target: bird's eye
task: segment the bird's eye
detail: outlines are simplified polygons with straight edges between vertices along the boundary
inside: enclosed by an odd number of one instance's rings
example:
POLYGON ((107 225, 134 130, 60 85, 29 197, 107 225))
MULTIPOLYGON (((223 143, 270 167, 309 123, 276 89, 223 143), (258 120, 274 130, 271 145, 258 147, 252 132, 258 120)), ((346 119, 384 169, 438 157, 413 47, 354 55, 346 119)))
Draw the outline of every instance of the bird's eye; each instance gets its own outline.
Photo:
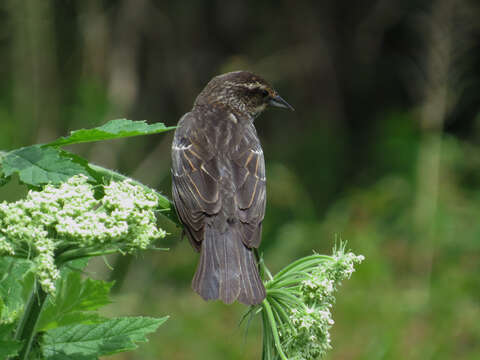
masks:
POLYGON ((269 96, 269 92, 267 90, 263 89, 261 90, 261 94, 264 98, 265 97, 269 96))

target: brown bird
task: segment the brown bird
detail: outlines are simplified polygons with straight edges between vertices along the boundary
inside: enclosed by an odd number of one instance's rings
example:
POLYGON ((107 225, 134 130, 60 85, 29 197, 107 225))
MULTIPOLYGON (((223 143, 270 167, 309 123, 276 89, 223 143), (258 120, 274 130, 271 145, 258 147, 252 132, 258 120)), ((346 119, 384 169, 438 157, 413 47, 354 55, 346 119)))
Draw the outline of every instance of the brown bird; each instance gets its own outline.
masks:
POLYGON ((172 146, 172 190, 174 202, 186 234, 192 245, 201 255, 192 283, 192 288, 206 300, 219 299, 228 304, 236 300, 248 305, 258 304, 267 296, 260 277, 252 248, 258 248, 261 241, 261 229, 265 211, 266 195, 266 184, 264 156, 253 122, 256 117, 269 105, 293 109, 264 79, 247 71, 237 71, 214 77, 197 97, 192 109, 181 118, 176 129, 172 146))

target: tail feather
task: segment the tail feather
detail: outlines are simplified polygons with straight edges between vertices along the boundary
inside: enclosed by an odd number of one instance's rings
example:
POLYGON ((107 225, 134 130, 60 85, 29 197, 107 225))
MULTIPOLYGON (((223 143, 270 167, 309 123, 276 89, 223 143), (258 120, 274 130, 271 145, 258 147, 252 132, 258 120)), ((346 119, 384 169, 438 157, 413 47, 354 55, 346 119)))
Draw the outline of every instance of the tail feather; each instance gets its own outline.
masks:
POLYGON ((228 304, 232 303, 236 300, 248 305, 253 305, 258 304, 265 298, 266 294, 265 289, 259 275, 258 270, 253 251, 244 245, 238 232, 238 224, 230 224, 224 233, 214 228, 207 226, 205 230, 205 236, 202 242, 200 259, 197 268, 192 284, 193 289, 206 300, 210 300, 219 299, 228 304))

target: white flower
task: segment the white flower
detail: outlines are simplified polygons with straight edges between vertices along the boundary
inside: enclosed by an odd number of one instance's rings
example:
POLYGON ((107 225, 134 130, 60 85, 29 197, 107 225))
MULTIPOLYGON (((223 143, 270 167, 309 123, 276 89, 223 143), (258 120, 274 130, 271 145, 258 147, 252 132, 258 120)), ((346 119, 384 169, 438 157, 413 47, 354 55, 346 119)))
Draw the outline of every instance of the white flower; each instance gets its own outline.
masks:
POLYGON ((21 249, 25 253, 25 248, 35 250, 25 255, 33 261, 35 273, 45 291, 51 293, 55 292, 55 281, 59 276, 59 272, 55 265, 54 251, 61 245, 72 247, 91 247, 100 252, 110 245, 128 252, 147 248, 156 240, 166 236, 165 230, 157 229, 155 211, 158 201, 155 195, 127 181, 112 182, 104 187, 105 197, 96 200, 94 186, 88 183, 85 176, 78 174, 59 186, 47 185, 40 191, 29 191, 25 199, 12 203, 0 202, 0 255, 13 255, 17 253, 16 248, 21 249))
POLYGON ((5 236, 1 235, 0 236, 0 255, 6 254, 9 255, 15 255, 15 251, 12 245, 7 240, 5 236))
POLYGON ((357 256, 352 253, 345 253, 342 246, 338 251, 334 251, 331 261, 326 261, 305 271, 308 276, 300 282, 301 302, 299 307, 290 308, 290 324, 283 324, 280 336, 283 349, 289 358, 301 360, 312 360, 322 358, 331 347, 330 330, 334 323, 330 309, 332 308, 335 301, 333 294, 344 279, 348 279, 354 271, 354 265, 364 260, 362 255, 357 256))
POLYGON ((43 289, 47 292, 51 293, 55 293, 55 280, 59 278, 60 274, 54 263, 54 252, 55 248, 53 240, 45 237, 45 238, 40 237, 36 240, 35 245, 39 254, 39 255, 34 258, 34 263, 35 265, 34 270, 41 284, 43 289))

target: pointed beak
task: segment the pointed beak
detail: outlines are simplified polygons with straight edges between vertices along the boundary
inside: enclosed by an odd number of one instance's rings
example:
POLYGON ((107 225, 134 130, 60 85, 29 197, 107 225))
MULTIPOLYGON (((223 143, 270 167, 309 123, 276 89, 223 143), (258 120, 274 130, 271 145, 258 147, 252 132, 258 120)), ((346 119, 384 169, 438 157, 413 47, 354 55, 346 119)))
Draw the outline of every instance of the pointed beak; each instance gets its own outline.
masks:
POLYGON ((289 104, 281 97, 278 94, 270 99, 269 104, 276 107, 284 108, 288 109, 292 111, 295 111, 293 107, 289 104))

